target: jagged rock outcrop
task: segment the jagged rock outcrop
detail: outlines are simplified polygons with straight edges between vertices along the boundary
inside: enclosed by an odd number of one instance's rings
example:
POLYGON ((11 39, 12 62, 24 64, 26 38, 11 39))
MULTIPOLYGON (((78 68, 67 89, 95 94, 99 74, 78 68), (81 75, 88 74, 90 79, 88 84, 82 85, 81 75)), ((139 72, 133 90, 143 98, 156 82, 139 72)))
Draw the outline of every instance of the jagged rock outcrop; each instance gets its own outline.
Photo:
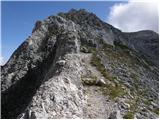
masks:
POLYGON ((151 31, 143 31, 132 33, 124 33, 110 25, 102 21, 93 14, 82 9, 80 10, 72 10, 67 13, 60 13, 56 16, 50 16, 46 19, 42 21, 37 21, 31 35, 27 38, 13 54, 7 63, 2 68, 1 78, 2 118, 158 118, 158 113, 159 109, 158 104, 158 49, 159 51, 158 44, 159 41, 158 34, 151 31))

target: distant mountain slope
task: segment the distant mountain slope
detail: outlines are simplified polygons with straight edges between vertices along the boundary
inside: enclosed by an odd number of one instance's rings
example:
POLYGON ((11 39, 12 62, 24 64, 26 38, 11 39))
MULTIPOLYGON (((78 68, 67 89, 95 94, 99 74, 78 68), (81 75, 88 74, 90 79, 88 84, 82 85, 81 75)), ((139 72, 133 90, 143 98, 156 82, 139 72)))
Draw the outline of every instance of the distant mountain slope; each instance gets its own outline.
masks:
POLYGON ((5 65, 1 67, 1 76, 2 118, 74 118, 140 118, 138 119, 145 118, 152 119, 158 118, 159 114, 158 96, 159 94, 158 78, 159 76, 158 71, 159 45, 158 47, 159 38, 157 33, 149 30, 132 33, 124 33, 110 25, 102 21, 92 13, 87 12, 83 9, 77 10, 73 9, 67 13, 60 13, 56 16, 50 16, 46 19, 42 21, 37 21, 31 35, 19 46, 5 65))

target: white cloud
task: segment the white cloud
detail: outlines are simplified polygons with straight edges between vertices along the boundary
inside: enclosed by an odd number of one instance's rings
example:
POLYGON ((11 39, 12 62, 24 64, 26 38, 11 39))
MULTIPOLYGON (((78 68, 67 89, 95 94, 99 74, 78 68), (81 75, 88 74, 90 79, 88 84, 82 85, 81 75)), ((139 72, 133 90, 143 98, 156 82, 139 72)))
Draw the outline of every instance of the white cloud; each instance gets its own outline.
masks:
POLYGON ((111 7, 111 10, 109 14, 107 22, 116 27, 120 29, 125 32, 132 32, 142 30, 152 30, 156 32, 158 32, 159 27, 159 23, 158 4, 155 2, 137 2, 134 0, 132 0, 127 3, 120 3, 116 4, 111 7))
POLYGON ((2 56, 0 56, 0 65, 4 65, 6 62, 2 56))

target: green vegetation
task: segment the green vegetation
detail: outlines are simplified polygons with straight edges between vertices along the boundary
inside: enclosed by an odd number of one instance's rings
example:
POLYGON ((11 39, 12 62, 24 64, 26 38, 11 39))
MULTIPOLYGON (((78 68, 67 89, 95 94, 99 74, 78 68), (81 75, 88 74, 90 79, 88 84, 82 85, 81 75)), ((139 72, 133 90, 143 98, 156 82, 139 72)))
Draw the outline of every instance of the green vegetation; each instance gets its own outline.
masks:
MULTIPOLYGON (((116 77, 112 75, 108 72, 106 70, 104 66, 101 62, 101 60, 97 55, 102 53, 102 51, 105 52, 110 50, 111 51, 107 53, 107 55, 110 54, 114 53, 113 52, 113 48, 114 50, 113 46, 106 44, 104 44, 103 49, 102 49, 99 51, 92 51, 93 54, 91 60, 91 65, 95 66, 98 71, 101 71, 99 72, 103 75, 106 80, 111 80, 114 84, 114 79, 115 81, 116 77)), ((125 91, 120 84, 116 84, 115 82, 115 85, 107 85, 101 88, 101 89, 103 93, 103 94, 108 95, 109 95, 111 99, 115 99, 116 98, 124 95, 125 93, 125 91)), ((117 57, 116 53, 114 57, 117 57)))
POLYGON ((98 79, 97 76, 94 76, 91 75, 87 76, 81 76, 82 84, 85 85, 95 85, 98 79))
POLYGON ((138 77, 135 73, 131 73, 130 77, 136 81, 138 81, 138 77))
POLYGON ((134 115, 137 111, 140 99, 140 97, 138 96, 135 98, 131 101, 130 101, 129 105, 130 103, 130 107, 129 111, 127 111, 123 117, 123 118, 128 119, 133 119, 134 117, 134 115))
POLYGON ((134 89, 137 90, 138 90, 139 86, 139 80, 137 74, 131 72, 130 77, 134 80, 133 85, 134 89))
POLYGON ((143 103, 147 105, 151 105, 151 101, 153 100, 144 99, 146 100, 143 100, 143 103))
MULTIPOLYGON (((88 53, 92 53, 92 57, 90 63, 91 65, 95 66, 98 71, 103 75, 106 80, 110 80, 112 84, 108 84, 100 88, 100 89, 105 96, 109 96, 111 100, 116 100, 116 98, 123 96, 127 94, 126 90, 123 88, 122 84, 115 84, 118 83, 113 80, 116 80, 115 76, 108 71, 106 69, 104 65, 103 64, 101 59, 105 59, 108 61, 108 66, 109 64, 112 70, 113 70, 119 67, 123 68, 122 69, 126 67, 130 69, 130 77, 132 80, 133 88, 129 89, 131 90, 131 93, 133 93, 135 98, 132 99, 129 104, 130 106, 129 110, 127 111, 123 117, 126 119, 132 119, 134 118, 134 114, 137 112, 140 101, 144 100, 146 101, 143 101, 144 104, 149 105, 151 104, 151 101, 147 100, 144 99, 148 92, 147 90, 141 89, 139 78, 139 73, 138 75, 136 71, 135 73, 137 67, 135 65, 142 65, 141 59, 138 59, 140 58, 136 56, 135 51, 134 51, 130 49, 126 46, 118 43, 114 43, 117 44, 114 46, 103 43, 102 47, 97 50, 93 47, 88 47, 82 46, 81 48, 81 52, 88 53)), ((93 76, 88 79, 90 79, 89 82, 83 78, 83 84, 88 85, 95 85, 95 80, 96 82, 97 78, 93 76)), ((159 114, 159 109, 158 108, 151 111, 157 114, 159 114)))
POLYGON ((104 43, 103 44, 103 49, 112 49, 113 51, 114 47, 114 46, 104 43))
MULTIPOLYGON (((143 103, 147 105, 147 106, 151 105, 151 101, 152 103, 153 99, 143 99, 143 103)), ((150 108, 149 109, 150 111, 155 113, 155 114, 159 115, 159 108, 152 108, 154 109, 150 108)))
POLYGON ((125 45, 120 42, 121 41, 114 41, 114 45, 118 48, 120 48, 124 50, 130 50, 130 48, 129 48, 125 45))
POLYGON ((128 111, 123 117, 123 118, 128 119, 133 119, 134 117, 134 113, 130 111, 128 111))
POLYGON ((111 75, 107 72, 104 66, 101 62, 100 58, 97 57, 96 53, 93 53, 91 60, 90 64, 91 62, 91 66, 92 65, 96 67, 99 72, 100 70, 100 72, 106 79, 111 80, 113 79, 111 75))
POLYGON ((111 98, 112 99, 116 99, 114 98, 122 96, 126 93, 125 92, 122 87, 121 85, 115 85, 117 86, 112 87, 114 86, 110 87, 110 91, 109 89, 110 93, 109 94, 111 98))
POLYGON ((117 84, 113 85, 107 85, 102 88, 101 89, 104 95, 109 95, 110 99, 114 100, 115 99, 118 97, 120 97, 124 95, 125 95, 126 92, 125 91, 120 84, 117 84))
POLYGON ((159 108, 155 108, 152 110, 155 114, 159 115, 159 108))
POLYGON ((131 49, 125 45, 120 42, 114 42, 114 44, 118 50, 119 49, 123 50, 123 52, 128 53, 129 56, 131 51, 133 54, 134 52, 134 56, 130 56, 133 58, 131 59, 135 59, 133 60, 139 63, 144 66, 144 67, 148 69, 150 65, 151 66, 154 66, 154 64, 152 63, 153 62, 148 59, 150 57, 148 56, 139 55, 137 56, 136 52, 132 49, 131 49))
POLYGON ((130 49, 123 47, 123 50, 121 45, 121 47, 114 46, 116 47, 106 44, 104 44, 100 51, 102 53, 104 53, 109 61, 113 61, 115 64, 118 60, 119 62, 120 63, 129 65, 127 66, 132 66, 136 63, 138 63, 137 59, 136 59, 132 56, 130 51, 131 51, 130 49))

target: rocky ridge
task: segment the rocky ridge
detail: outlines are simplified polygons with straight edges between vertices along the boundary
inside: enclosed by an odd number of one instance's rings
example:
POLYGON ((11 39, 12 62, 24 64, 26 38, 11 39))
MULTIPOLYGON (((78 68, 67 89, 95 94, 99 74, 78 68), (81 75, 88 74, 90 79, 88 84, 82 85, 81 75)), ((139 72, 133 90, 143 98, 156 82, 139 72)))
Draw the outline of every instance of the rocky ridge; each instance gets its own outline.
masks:
POLYGON ((149 118, 158 118, 159 113, 158 96, 159 87, 158 84, 158 52, 159 48, 158 43, 159 41, 158 34, 152 31, 143 31, 132 33, 124 33, 110 25, 102 21, 95 15, 84 10, 74 10, 74 9, 66 13, 60 13, 55 16, 50 16, 46 19, 42 21, 37 21, 31 35, 25 40, 13 54, 9 60, 2 68, 1 74, 2 114, 2 118, 149 118))

